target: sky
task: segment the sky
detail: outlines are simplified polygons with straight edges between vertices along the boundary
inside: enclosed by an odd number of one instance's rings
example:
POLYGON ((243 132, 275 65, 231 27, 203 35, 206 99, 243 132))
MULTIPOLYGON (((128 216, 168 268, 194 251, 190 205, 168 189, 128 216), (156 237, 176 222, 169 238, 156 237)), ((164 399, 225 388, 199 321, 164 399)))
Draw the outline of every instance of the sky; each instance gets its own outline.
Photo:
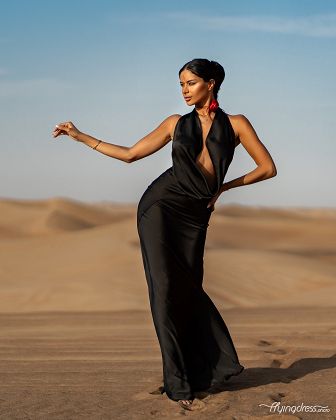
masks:
MULTIPOLYGON (((130 147, 155 128, 168 116, 176 113, 185 114, 193 110, 183 101, 177 72, 188 60, 201 57, 217 61, 223 65, 226 75, 218 96, 220 106, 229 114, 242 114, 247 117, 274 160, 278 173, 276 177, 226 191, 219 198, 218 203, 263 206, 298 207, 335 207, 336 105, 336 2, 331 0, 321 2, 300 0, 201 1, 197 0, 141 1, 74 0, 42 1, 0 0, 0 109, 1 144, 0 165, 0 198, 39 199, 61 197, 90 202, 137 203, 149 184, 172 165, 171 142, 154 154, 129 164, 102 154, 68 137, 53 138, 51 134, 57 122, 72 121, 79 130, 103 141, 130 147)), ((257 165, 240 143, 224 181, 229 181, 252 171, 257 165)))

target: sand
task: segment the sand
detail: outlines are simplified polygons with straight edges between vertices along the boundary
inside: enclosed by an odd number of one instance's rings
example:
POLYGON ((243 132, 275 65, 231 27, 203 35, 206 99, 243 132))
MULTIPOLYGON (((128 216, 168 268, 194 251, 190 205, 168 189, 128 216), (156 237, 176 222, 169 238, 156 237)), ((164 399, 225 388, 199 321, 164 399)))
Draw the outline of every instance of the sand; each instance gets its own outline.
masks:
POLYGON ((268 418, 335 419, 336 311, 336 209, 273 208, 232 205, 217 205, 211 219, 206 243, 204 288, 219 309, 231 333, 241 362, 246 368, 242 374, 229 380, 224 388, 198 394, 191 411, 185 411, 165 396, 154 392, 162 383, 161 356, 151 317, 136 227, 136 205, 119 205, 107 202, 89 203, 59 197, 45 200, 0 199, 0 283, 1 287, 0 328, 0 358, 1 372, 0 419, 166 419, 190 416, 196 419, 247 419, 268 418), (327 411, 322 413, 302 411, 316 405, 325 406, 327 411), (278 414, 287 407, 287 413, 278 414))

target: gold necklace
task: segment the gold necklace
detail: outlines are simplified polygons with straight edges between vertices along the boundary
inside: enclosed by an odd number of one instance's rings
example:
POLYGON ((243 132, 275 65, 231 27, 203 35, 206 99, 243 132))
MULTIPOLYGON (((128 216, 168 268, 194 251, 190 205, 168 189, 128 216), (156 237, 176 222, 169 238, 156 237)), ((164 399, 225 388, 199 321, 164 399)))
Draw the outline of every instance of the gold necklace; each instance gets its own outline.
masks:
POLYGON ((200 113, 196 111, 199 116, 204 117, 210 117, 210 114, 200 114, 200 113))

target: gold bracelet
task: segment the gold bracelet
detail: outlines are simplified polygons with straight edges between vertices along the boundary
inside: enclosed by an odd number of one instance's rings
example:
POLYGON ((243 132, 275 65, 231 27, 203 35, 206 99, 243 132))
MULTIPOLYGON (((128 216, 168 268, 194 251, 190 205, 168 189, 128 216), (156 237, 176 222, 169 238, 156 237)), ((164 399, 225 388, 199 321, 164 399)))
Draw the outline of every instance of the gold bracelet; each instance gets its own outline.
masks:
POLYGON ((96 149, 98 145, 103 141, 99 140, 95 147, 92 148, 95 149, 96 149))

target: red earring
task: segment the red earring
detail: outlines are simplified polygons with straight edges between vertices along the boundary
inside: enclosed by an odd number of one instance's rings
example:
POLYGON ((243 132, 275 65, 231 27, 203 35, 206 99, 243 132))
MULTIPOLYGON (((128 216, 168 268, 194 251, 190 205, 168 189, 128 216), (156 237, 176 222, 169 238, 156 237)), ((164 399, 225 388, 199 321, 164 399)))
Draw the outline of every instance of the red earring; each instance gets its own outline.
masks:
POLYGON ((214 112, 218 109, 219 105, 218 101, 215 99, 213 99, 210 104, 209 108, 210 112, 214 112))

